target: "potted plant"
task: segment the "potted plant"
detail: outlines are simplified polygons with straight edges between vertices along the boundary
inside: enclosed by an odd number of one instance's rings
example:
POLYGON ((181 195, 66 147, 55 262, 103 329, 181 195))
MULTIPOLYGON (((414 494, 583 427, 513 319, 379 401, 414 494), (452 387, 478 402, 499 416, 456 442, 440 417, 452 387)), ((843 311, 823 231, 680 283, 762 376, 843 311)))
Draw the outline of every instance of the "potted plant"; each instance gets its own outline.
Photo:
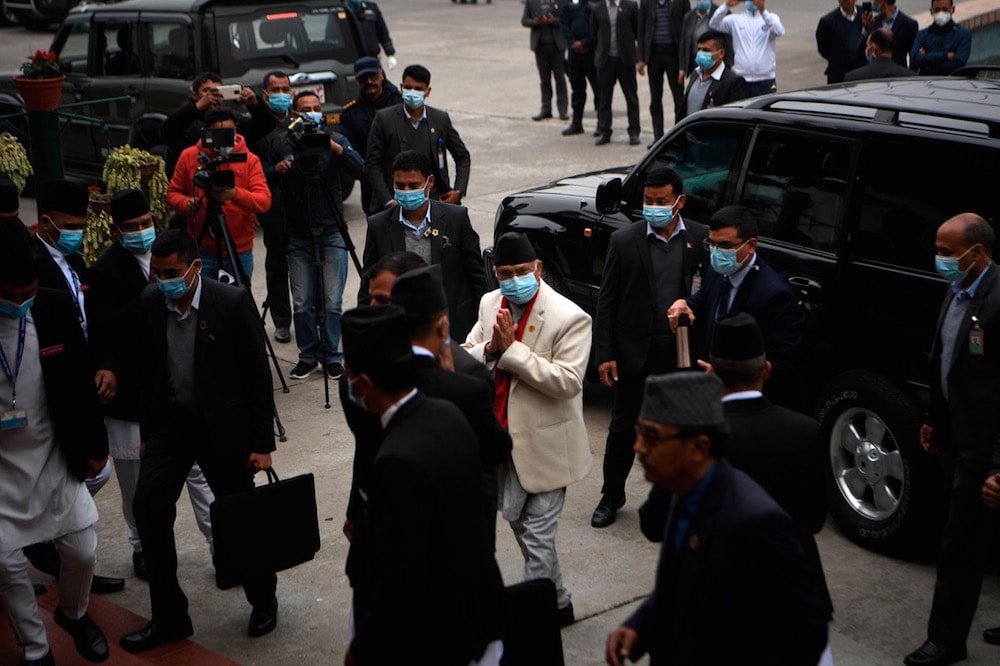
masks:
POLYGON ((15 185, 19 193, 23 192, 28 178, 33 174, 33 170, 24 147, 12 134, 5 132, 0 135, 0 172, 6 175, 15 185))
POLYGON ((21 67, 22 76, 14 76, 14 82, 28 110, 33 111, 53 110, 58 106, 65 77, 62 64, 57 58, 55 52, 38 50, 21 67))
POLYGON ((112 220, 110 213, 110 196, 102 192, 100 187, 94 186, 89 186, 89 200, 87 224, 84 230, 84 237, 81 252, 88 265, 93 263, 113 241, 110 227, 112 220))
POLYGON ((170 212, 166 203, 166 191, 169 184, 165 174, 165 165, 162 157, 141 149, 135 148, 126 144, 111 151, 105 162, 103 176, 109 195, 131 188, 143 189, 148 197, 151 211, 157 226, 164 227, 169 220, 170 212))

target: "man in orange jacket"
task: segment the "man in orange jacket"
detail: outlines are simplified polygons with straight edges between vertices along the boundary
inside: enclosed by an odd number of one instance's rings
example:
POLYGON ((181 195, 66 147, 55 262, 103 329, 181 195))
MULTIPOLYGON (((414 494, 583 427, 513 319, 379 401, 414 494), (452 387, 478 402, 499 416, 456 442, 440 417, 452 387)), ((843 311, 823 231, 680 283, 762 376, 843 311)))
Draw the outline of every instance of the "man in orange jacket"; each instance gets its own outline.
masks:
MULTIPOLYGON (((211 196, 221 203, 227 226, 244 272, 249 280, 253 271, 253 259, 252 254, 256 215, 268 211, 271 205, 271 195, 258 157, 248 151, 243 135, 235 134, 235 144, 230 153, 247 153, 247 162, 230 162, 219 165, 216 170, 229 170, 235 172, 235 187, 217 192, 207 192, 196 187, 192 179, 199 166, 199 155, 217 156, 213 149, 203 147, 201 140, 181 153, 175 168, 167 194, 167 204, 179 214, 187 216, 187 230, 198 241, 204 276, 217 280, 220 269, 235 275, 234 267, 221 240, 213 236, 211 228, 204 229, 207 204, 204 197, 211 196), (219 266, 220 248, 223 262, 219 266)), ((236 128, 235 116, 229 109, 216 109, 206 116, 206 128, 236 128)))

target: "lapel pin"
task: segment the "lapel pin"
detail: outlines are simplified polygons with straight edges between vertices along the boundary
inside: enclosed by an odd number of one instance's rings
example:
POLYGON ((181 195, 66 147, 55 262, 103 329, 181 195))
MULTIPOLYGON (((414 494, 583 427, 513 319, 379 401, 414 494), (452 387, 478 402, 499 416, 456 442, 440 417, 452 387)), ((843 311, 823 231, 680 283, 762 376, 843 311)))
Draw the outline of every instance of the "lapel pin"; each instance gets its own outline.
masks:
POLYGON ((199 322, 199 327, 202 331, 207 329, 207 322, 203 320, 199 322))
POLYGON ((528 330, 533 333, 535 330, 535 326, 533 325, 529 325, 528 330))
POLYGON ((431 235, 435 237, 437 237, 439 234, 439 230, 435 228, 431 231, 431 235))

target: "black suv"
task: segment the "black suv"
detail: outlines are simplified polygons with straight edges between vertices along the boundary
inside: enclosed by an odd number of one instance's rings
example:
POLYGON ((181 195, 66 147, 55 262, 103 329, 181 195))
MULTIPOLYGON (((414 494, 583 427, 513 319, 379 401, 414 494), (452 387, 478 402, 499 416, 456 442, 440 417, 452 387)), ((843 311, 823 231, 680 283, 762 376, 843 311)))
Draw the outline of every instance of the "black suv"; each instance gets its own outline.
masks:
MULTIPOLYGON (((123 101, 80 106, 71 111, 97 120, 68 118, 61 134, 67 176, 82 179, 98 178, 109 150, 127 143, 162 155, 167 151, 160 143, 159 128, 164 119, 188 98, 193 78, 206 70, 220 74, 224 83, 241 83, 258 88, 266 72, 279 69, 290 74, 294 91, 316 89, 326 111, 337 124, 342 106, 357 95, 352 66, 361 52, 361 39, 354 15, 341 4, 320 0, 294 0, 271 4, 234 0, 127 0, 121 3, 78 7, 69 13, 51 45, 67 69, 62 104, 127 96, 123 101)), ((0 77, 0 116, 23 107, 13 88, 12 75, 0 77)), ((14 127, 20 139, 25 129, 14 127)))
POLYGON ((755 212, 761 228, 760 252, 800 296, 807 313, 805 361, 817 415, 829 443, 831 512, 838 523, 854 540, 877 550, 896 550, 935 534, 933 509, 942 485, 937 465, 919 447, 917 434, 928 399, 927 361, 946 284, 933 270, 934 240, 938 224, 958 212, 973 211, 992 221, 1000 219, 1000 192, 997 188, 1000 159, 1000 81, 971 78, 919 78, 837 85, 758 98, 692 115, 676 126, 634 167, 572 177, 504 198, 496 216, 495 235, 516 229, 530 235, 544 264, 546 281, 594 314, 609 235, 617 229, 641 221, 643 175, 656 167, 673 167, 683 178, 687 195, 684 218, 705 223, 720 206, 740 203, 755 212))

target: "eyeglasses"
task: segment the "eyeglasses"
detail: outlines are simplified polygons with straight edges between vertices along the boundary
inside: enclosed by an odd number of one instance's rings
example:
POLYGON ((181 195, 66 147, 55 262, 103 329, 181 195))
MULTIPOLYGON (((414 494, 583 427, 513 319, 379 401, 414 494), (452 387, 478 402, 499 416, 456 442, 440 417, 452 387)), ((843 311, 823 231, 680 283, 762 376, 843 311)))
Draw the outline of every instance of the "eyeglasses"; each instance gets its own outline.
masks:
POLYGON ((495 272, 497 279, 502 280, 507 280, 516 277, 522 277, 531 273, 534 272, 537 264, 533 263, 531 265, 522 267, 516 270, 496 269, 495 272))
POLYGON ((713 249, 726 250, 737 250, 747 243, 750 239, 743 241, 736 245, 734 245, 728 242, 715 243, 706 237, 702 242, 702 244, 704 249, 710 251, 713 249))

